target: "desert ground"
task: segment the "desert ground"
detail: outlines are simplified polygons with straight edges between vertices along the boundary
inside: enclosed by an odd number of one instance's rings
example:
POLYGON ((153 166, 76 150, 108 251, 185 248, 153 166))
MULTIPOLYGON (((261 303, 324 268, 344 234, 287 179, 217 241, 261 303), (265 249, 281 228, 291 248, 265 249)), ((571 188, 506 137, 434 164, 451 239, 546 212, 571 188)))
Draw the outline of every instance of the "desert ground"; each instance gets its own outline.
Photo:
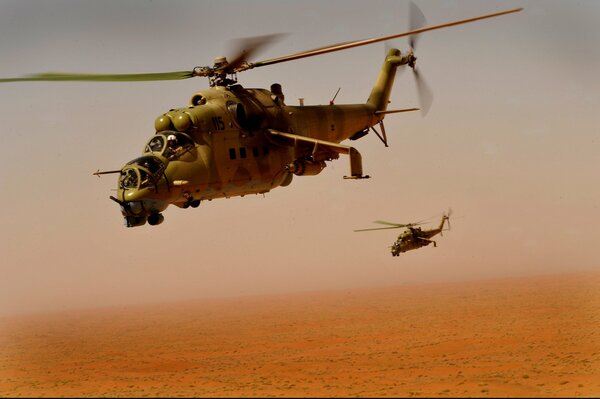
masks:
POLYGON ((390 396, 415 397, 600 397, 600 273, 573 274, 457 283, 406 285, 393 287, 172 303, 21 316, 0 319, 0 397, 55 397, 62 396, 159 397, 234 397, 273 396, 281 397, 390 396))

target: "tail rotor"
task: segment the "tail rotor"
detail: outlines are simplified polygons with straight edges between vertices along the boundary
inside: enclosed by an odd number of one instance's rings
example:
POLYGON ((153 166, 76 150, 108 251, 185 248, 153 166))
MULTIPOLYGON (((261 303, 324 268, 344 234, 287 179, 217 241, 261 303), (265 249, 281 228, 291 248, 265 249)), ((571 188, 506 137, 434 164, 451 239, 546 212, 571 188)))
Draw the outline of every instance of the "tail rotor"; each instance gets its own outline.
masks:
MULTIPOLYGON (((451 230, 450 217, 452 214, 452 210, 450 207, 447 212, 443 215, 444 220, 448 222, 448 229, 446 230, 450 231, 451 230)), ((440 235, 443 236, 443 230, 444 232, 443 228, 440 232, 440 235)))
MULTIPOLYGON (((409 41, 410 49, 408 66, 413 70, 413 74, 415 78, 416 85, 422 116, 426 116, 430 108, 433 101, 433 93, 423 77, 419 72, 416 66, 417 57, 415 55, 416 47, 419 34, 409 35, 409 41)), ((413 31, 420 29, 427 23, 424 15, 417 5, 411 1, 410 4, 409 22, 410 30, 413 31)))

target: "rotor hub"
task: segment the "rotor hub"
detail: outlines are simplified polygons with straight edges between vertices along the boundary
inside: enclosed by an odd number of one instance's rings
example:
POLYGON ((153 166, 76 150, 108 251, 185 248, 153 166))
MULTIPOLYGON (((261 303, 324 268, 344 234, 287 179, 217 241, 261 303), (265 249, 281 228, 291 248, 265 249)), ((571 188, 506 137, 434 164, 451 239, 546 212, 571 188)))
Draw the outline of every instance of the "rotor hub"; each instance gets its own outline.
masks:
POLYGON ((220 67, 228 64, 226 57, 222 56, 219 56, 214 59, 214 66, 216 67, 220 67))
POLYGON ((407 55, 407 57, 408 63, 407 61, 408 66, 412 68, 413 70, 416 66, 416 64, 417 58, 412 51, 407 55))

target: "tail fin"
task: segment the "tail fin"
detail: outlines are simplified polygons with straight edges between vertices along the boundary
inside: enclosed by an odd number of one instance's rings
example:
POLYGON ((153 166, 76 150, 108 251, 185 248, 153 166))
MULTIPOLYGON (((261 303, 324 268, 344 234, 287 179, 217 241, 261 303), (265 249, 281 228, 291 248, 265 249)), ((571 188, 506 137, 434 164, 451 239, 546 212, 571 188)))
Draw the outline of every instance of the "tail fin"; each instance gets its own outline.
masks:
POLYGON ((441 231, 443 231, 444 225, 447 219, 448 221, 449 217, 447 215, 443 215, 442 219, 438 228, 441 231))
POLYGON ((368 99, 367 103, 375 106, 376 111, 386 111, 390 96, 398 66, 408 63, 408 57, 402 57, 399 49, 390 49, 382 66, 380 73, 368 99))
POLYGON ((447 213, 445 213, 442 217, 442 219, 438 228, 440 231, 441 232, 443 231, 444 225, 447 219, 449 228, 450 230, 450 216, 452 213, 452 209, 449 209, 447 213))

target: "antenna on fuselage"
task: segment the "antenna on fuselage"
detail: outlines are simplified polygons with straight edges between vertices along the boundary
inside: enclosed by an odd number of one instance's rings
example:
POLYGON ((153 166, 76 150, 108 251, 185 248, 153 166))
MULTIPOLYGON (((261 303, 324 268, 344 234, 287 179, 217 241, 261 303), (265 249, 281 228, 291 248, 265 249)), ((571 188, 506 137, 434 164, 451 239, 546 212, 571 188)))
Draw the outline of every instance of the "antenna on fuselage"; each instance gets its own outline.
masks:
POLYGON ((336 92, 332 100, 330 100, 329 105, 334 105, 334 102, 341 89, 341 86, 336 92))

